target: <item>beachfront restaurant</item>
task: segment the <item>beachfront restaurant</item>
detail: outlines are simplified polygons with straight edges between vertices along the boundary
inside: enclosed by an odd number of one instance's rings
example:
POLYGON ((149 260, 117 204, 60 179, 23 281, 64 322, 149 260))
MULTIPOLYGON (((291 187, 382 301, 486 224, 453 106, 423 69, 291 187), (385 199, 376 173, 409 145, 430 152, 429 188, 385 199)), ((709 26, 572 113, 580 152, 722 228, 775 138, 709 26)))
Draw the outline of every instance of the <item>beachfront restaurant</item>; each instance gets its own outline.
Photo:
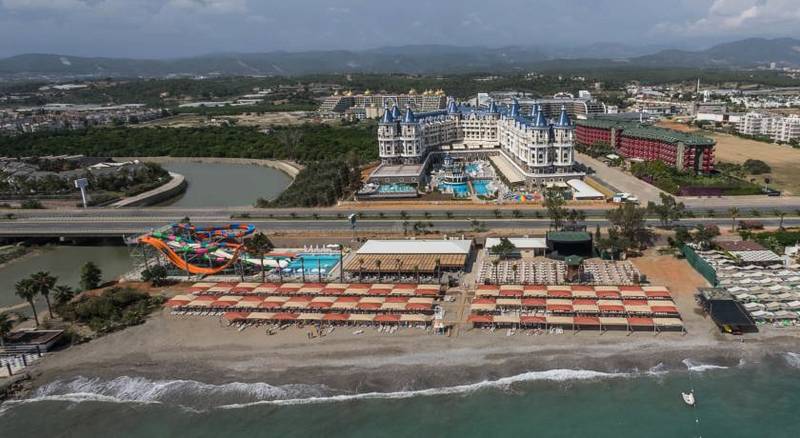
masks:
POLYGON ((344 260, 344 271, 348 278, 364 281, 384 281, 426 283, 436 282, 443 273, 463 273, 474 255, 474 242, 470 239, 446 240, 368 240, 357 250, 349 254, 344 260))
POLYGON ((475 292, 475 296, 471 303, 468 321, 474 328, 518 328, 522 329, 541 328, 559 328, 573 330, 583 330, 668 331, 683 331, 684 327, 678 310, 668 289, 662 286, 629 286, 543 285, 479 285, 475 292))

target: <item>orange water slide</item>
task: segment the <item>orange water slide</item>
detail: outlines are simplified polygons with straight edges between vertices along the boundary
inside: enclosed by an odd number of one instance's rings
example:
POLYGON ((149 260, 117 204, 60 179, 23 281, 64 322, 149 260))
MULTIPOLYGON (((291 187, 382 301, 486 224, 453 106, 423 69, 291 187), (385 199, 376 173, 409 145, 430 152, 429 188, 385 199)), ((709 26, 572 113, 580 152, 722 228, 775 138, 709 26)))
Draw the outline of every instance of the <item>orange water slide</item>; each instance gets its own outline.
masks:
POLYGON ((237 247, 234 252, 233 257, 221 266, 213 268, 197 266, 187 262, 163 241, 152 237, 146 236, 139 239, 141 243, 147 244, 163 252, 171 263, 180 269, 193 274, 208 275, 212 275, 220 272, 231 266, 238 258, 242 247, 237 247))

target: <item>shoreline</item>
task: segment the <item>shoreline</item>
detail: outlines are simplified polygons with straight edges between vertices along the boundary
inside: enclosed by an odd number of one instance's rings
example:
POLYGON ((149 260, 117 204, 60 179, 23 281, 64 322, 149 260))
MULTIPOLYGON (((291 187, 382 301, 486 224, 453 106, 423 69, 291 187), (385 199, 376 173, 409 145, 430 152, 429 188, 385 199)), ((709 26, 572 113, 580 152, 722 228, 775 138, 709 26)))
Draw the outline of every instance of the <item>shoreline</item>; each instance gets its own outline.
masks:
POLYGON ((675 334, 636 333, 630 336, 618 333, 580 332, 576 334, 507 337, 501 333, 471 332, 452 338, 430 335, 411 328, 389 336, 368 329, 361 337, 351 334, 352 328, 339 328, 328 338, 308 341, 304 330, 290 329, 269 337, 256 328, 242 332, 223 327, 213 318, 202 320, 174 319, 163 311, 142 324, 59 352, 30 368, 31 387, 35 389, 56 381, 64 381, 79 377, 112 380, 123 376, 158 381, 184 380, 222 386, 234 382, 279 385, 319 385, 337 392, 352 393, 377 392, 383 393, 467 385, 517 376, 525 373, 558 370, 588 370, 597 372, 647 374, 649 370, 678 371, 687 369, 687 359, 694 363, 730 367, 760 363, 775 355, 798 349, 796 333, 779 331, 740 342, 716 337, 691 337, 675 334), (209 337, 209 330, 217 331, 219 336, 209 337))

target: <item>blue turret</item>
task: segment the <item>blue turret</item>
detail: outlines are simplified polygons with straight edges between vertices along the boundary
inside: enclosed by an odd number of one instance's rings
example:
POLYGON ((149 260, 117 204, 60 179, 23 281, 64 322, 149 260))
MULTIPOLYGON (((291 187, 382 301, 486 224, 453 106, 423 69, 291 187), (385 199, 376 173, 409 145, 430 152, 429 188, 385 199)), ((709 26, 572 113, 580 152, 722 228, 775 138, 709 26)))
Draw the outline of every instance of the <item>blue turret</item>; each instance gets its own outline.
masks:
POLYGON ((490 103, 489 109, 489 113, 497 113, 498 111, 498 110, 497 106, 493 100, 490 103))
POLYGON ((415 117, 410 107, 409 106, 406 110, 405 117, 404 115, 403 123, 415 123, 416 121, 415 117))
POLYGON ((450 114, 457 113, 459 112, 458 107, 456 104, 455 100, 450 100, 449 104, 448 105, 447 112, 450 114))
POLYGON ((537 110, 536 118, 534 121, 534 126, 538 128, 546 128, 548 127, 548 123, 546 117, 545 119, 544 111, 539 108, 537 110))
POLYGON ((564 105, 562 105, 559 119, 556 125, 558 127, 568 127, 572 126, 572 124, 568 114, 564 105))
POLYGON ((399 120, 402 116, 402 115, 397 105, 393 105, 392 110, 392 118, 395 120, 399 120))
POLYGON ((538 104, 533 104, 531 108, 530 116, 531 120, 535 121, 536 119, 539 108, 538 109, 538 104))
POLYGON ((394 108, 391 110, 385 107, 383 116, 381 120, 381 123, 388 124, 388 123, 392 123, 394 122, 394 118, 392 114, 394 108))
POLYGON ((519 114, 519 104, 516 98, 514 99, 513 99, 511 107, 509 116, 512 118, 516 118, 519 114))

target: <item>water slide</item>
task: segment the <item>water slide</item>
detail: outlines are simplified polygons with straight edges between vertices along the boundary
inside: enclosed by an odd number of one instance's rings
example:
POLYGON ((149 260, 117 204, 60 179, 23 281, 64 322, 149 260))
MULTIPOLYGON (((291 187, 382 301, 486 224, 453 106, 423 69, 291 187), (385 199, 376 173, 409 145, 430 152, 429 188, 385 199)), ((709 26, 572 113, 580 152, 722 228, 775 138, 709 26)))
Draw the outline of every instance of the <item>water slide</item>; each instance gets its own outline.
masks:
POLYGON ((145 236, 138 239, 141 243, 150 245, 160 251, 176 266, 183 270, 193 274, 208 275, 212 275, 220 272, 226 269, 236 262, 242 248, 237 246, 229 260, 222 265, 213 268, 200 266, 189 263, 164 241, 160 239, 149 236, 145 236))

